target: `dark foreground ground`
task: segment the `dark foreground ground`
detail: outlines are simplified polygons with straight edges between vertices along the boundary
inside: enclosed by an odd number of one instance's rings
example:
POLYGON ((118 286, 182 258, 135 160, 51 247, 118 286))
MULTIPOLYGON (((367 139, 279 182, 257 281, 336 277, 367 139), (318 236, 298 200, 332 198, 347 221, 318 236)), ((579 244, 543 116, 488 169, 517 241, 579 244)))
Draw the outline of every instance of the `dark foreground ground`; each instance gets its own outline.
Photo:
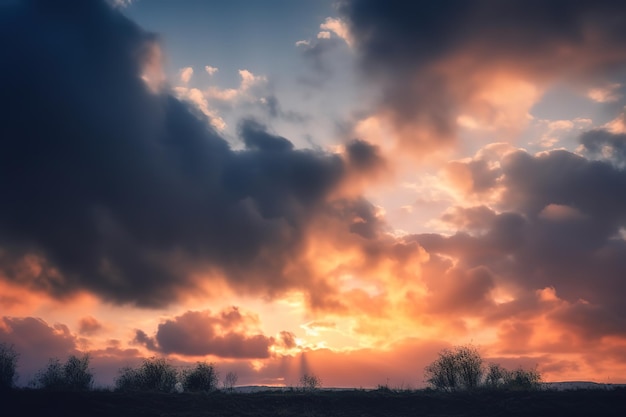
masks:
POLYGON ((311 393, 293 392, 267 392, 244 394, 229 394, 223 393, 201 394, 119 393, 113 392, 59 393, 31 390, 19 390, 8 393, 0 393, 0 417, 23 416, 113 416, 117 417, 132 416, 291 416, 295 417, 318 416, 447 416, 511 416, 626 416, 626 389, 617 389, 612 391, 588 390, 561 392, 485 392, 470 394, 448 394, 425 391, 399 393, 374 391, 323 391, 311 393))

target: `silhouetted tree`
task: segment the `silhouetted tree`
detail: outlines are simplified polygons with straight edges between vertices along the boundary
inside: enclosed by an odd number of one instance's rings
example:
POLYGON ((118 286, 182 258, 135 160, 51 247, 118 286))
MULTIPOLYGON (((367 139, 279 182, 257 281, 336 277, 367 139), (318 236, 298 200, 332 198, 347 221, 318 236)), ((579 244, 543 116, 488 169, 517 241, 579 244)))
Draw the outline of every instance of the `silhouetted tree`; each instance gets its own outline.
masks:
POLYGON ((300 386, 303 391, 314 391, 322 387, 321 379, 314 374, 310 374, 306 373, 300 378, 300 386))
POLYGON ((455 391, 461 389, 466 389, 471 390, 479 387, 484 372, 483 367, 483 360, 475 347, 471 346, 458 346, 451 349, 445 349, 439 353, 439 357, 432 363, 425 368, 425 374, 428 382, 436 389, 448 391, 455 391))
POLYGON ((90 356, 87 353, 86 355, 79 357, 73 355, 69 357, 63 368, 65 382, 67 389, 74 391, 84 391, 92 389, 94 375, 89 369, 90 356))
POLYGON ((172 392, 177 382, 177 370, 163 358, 153 358, 146 359, 138 369, 127 367, 120 369, 119 374, 115 381, 115 389, 125 391, 151 391, 172 392))
POLYGON ((0 343, 0 391, 11 389, 14 385, 17 378, 17 374, 16 369, 19 356, 14 350, 13 346, 9 346, 3 343, 0 343))
POLYGON ((54 358, 50 359, 46 368, 38 372, 32 384, 35 388, 58 391, 86 391, 92 388, 93 380, 93 375, 89 369, 90 356, 86 355, 79 357, 71 355, 65 364, 62 364, 59 359, 54 358))
POLYGON ((183 386, 186 391, 200 391, 209 392, 214 390, 217 388, 218 380, 218 374, 213 364, 202 362, 198 362, 194 369, 183 370, 182 378, 183 386))

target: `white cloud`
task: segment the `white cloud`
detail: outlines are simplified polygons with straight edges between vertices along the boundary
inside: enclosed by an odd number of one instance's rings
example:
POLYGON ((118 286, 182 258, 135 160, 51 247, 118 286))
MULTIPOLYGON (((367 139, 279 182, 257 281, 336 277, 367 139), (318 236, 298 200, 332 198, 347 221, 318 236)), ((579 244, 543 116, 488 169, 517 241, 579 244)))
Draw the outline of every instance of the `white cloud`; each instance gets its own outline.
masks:
POLYGON ((322 31, 318 33, 317 36, 318 39, 330 39, 331 37, 331 33, 327 31, 322 31))
POLYGON ((620 115, 603 126, 607 130, 612 133, 617 134, 622 134, 626 133, 626 106, 620 115))
POLYGON ((618 83, 614 83, 603 87, 590 89, 587 93, 587 97, 596 102, 601 103, 613 102, 617 101, 622 97, 618 90, 622 85, 618 83))
POLYGON ((244 91, 248 90, 250 88, 254 85, 259 83, 263 83, 267 81, 266 77, 262 76, 257 76, 253 74, 253 73, 249 71, 244 69, 238 71, 241 78, 241 82, 240 89, 244 91))
POLYGON ((571 120, 542 120, 541 122, 545 124, 546 129, 545 131, 537 143, 540 146, 544 148, 552 148, 560 141, 563 135, 574 130, 580 130, 589 127, 592 123, 592 119, 580 118, 576 118, 571 120))
POLYGON ((250 90, 257 86, 264 85, 267 81, 266 77, 262 76, 258 76, 245 69, 238 70, 241 80, 239 87, 235 89, 234 88, 222 89, 215 87, 210 87, 206 92, 207 98, 231 102, 242 99, 248 99, 248 101, 252 100, 250 90))
POLYGON ((192 103, 209 118, 211 125, 218 130, 223 131, 226 127, 226 123, 214 110, 209 108, 208 101, 203 92, 197 88, 177 87, 174 90, 179 98, 188 100, 192 103))
POLYGON ((219 68, 207 65, 204 68, 207 73, 211 76, 218 72, 218 69, 219 68))
POLYGON ((180 70, 180 77, 181 81, 185 84, 188 84, 192 76, 194 71, 192 67, 185 67, 180 70))
POLYGON ((302 46, 310 46, 310 41, 306 40, 300 40, 295 43, 295 44, 297 47, 302 46))
MULTIPOLYGON (((339 37, 345 41, 351 48, 353 44, 353 39, 348 28, 347 24, 342 20, 338 18, 327 17, 324 23, 320 24, 320 28, 324 31, 335 33, 339 37)), ((320 38, 320 34, 325 32, 320 32, 317 37, 320 38)))

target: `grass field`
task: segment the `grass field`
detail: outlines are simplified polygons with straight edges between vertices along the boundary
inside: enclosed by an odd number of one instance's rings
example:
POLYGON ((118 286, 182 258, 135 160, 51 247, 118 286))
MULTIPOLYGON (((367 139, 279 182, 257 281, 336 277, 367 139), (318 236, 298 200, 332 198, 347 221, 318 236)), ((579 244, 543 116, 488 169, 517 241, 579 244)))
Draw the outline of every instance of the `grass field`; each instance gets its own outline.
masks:
POLYGON ((38 390, 17 390, 0 394, 0 415, 4 417, 21 416, 112 416, 116 417, 135 416, 294 416, 449 416, 626 416, 626 388, 607 391, 598 390, 523 392, 488 392, 451 394, 428 391, 405 392, 373 391, 321 391, 308 393, 300 392, 265 392, 245 394, 230 394, 219 392, 208 394, 196 394, 128 393, 100 391, 78 393, 74 392, 49 392, 38 390))

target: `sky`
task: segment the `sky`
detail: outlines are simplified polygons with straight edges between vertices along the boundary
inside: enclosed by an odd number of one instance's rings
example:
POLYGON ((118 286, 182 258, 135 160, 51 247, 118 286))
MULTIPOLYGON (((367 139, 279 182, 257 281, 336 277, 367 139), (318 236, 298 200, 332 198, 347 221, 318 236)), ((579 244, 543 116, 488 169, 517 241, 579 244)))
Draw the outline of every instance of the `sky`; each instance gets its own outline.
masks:
POLYGON ((472 344, 488 362, 540 370, 545 380, 626 383, 626 50, 626 2, 607 0, 553 0, 549 2, 482 0, 403 1, 399 0, 237 0, 226 2, 186 0, 0 0, 0 96, 4 102, 0 114, 0 340, 19 351, 18 384, 25 386, 49 359, 89 353, 98 386, 111 385, 121 367, 138 365, 144 357, 165 357, 180 368, 202 361, 214 362, 222 376, 235 371, 240 385, 296 386, 303 373, 315 373, 325 387, 424 387, 424 368, 446 347, 472 344))

